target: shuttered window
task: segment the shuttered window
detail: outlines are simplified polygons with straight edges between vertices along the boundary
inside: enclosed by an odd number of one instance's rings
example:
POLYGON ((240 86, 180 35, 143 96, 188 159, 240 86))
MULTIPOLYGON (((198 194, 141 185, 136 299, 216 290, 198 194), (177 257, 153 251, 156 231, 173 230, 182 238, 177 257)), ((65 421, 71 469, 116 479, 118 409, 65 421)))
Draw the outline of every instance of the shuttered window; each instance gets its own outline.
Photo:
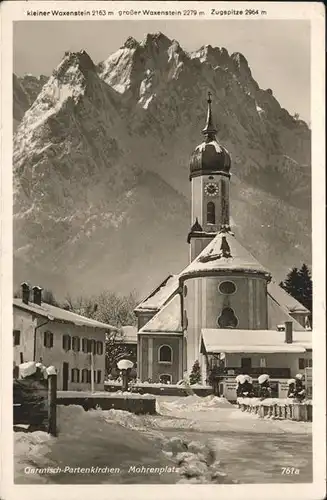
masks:
POLYGON ((63 335, 62 344, 63 349, 67 351, 71 349, 71 337, 68 335, 63 335))
POLYGON ((74 367, 71 371, 71 381, 73 382, 77 382, 77 384, 80 380, 80 373, 79 369, 75 368, 74 367))
POLYGON ((20 345, 20 330, 13 330, 13 345, 15 346, 20 345))
POLYGON ((72 349, 76 352, 80 351, 80 338, 76 336, 75 335, 72 339, 72 349))
POLYGON ((44 347, 51 348, 53 347, 53 333, 49 331, 45 331, 44 334, 44 347))

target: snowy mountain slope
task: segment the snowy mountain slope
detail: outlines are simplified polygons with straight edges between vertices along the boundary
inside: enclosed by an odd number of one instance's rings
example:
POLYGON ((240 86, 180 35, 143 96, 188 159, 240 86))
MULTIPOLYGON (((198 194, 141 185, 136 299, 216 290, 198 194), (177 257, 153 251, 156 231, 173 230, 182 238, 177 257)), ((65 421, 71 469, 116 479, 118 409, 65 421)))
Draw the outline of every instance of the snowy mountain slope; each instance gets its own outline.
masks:
MULTIPOLYGON (((209 89, 213 95, 213 107, 219 138, 232 154, 233 165, 231 213, 242 243, 281 279, 289 267, 310 260, 310 132, 305 123, 295 119, 282 109, 270 90, 261 90, 252 77, 247 61, 241 54, 229 55, 226 50, 207 46, 189 55, 177 43, 160 34, 151 34, 141 44, 130 37, 121 49, 96 67, 85 52, 67 53, 22 119, 14 138, 15 216, 15 279, 17 283, 23 279, 36 280, 60 294, 82 292, 92 293, 108 287, 124 292, 134 289, 144 294, 169 272, 178 272, 188 261, 186 236, 190 226, 190 184, 188 180, 190 154, 200 141, 206 110, 206 94, 209 89), (32 269, 29 263, 31 254, 35 256, 32 269)), ((16 91, 13 98, 17 109, 23 109, 23 97, 16 91)))
POLYGON ((33 103, 37 96, 48 79, 49 78, 43 75, 36 77, 32 75, 24 75, 23 77, 19 77, 14 74, 13 77, 13 107, 14 129, 15 131, 18 124, 21 120, 25 113, 33 103))

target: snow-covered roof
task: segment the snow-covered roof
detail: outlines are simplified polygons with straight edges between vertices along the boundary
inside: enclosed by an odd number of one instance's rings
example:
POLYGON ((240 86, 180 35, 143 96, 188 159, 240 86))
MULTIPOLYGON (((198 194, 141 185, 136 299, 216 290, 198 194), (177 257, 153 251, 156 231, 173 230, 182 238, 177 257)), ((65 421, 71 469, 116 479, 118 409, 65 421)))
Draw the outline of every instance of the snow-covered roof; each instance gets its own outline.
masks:
POLYGON ((159 310, 177 290, 179 285, 178 280, 178 275, 169 275, 160 285, 137 306, 135 310, 136 312, 141 311, 150 310, 148 311, 159 310))
POLYGON ((80 315, 52 305, 42 302, 41 306, 31 302, 27 304, 24 303, 21 298, 13 298, 13 306, 20 309, 27 311, 39 316, 55 321, 74 324, 77 326, 84 326, 94 328, 99 328, 109 330, 117 330, 117 328, 112 326, 80 315))
POLYGON ((303 353, 308 349, 312 349, 312 332, 307 331, 301 332, 293 332, 293 343, 285 343, 285 332, 269 330, 250 330, 228 329, 202 329, 202 340, 205 348, 208 353, 216 353, 220 352, 231 353, 286 353, 290 352, 299 353, 303 353))
POLYGON ((293 329, 296 331, 305 331, 305 328, 288 313, 288 309, 276 302, 272 296, 269 294, 267 295, 268 317, 268 329, 273 330, 277 329, 277 325, 285 323, 285 321, 292 321, 293 325, 293 329))
POLYGON ((285 306, 288 310, 290 312, 304 313, 309 314, 310 312, 307 308, 290 295, 281 287, 273 280, 268 284, 268 294, 280 305, 285 306))
POLYGON ((204 273, 208 275, 222 271, 225 273, 235 271, 247 273, 255 273, 262 274, 269 277, 271 273, 266 269, 238 242, 233 234, 229 232, 220 232, 187 268, 182 271, 179 277, 197 275, 204 273))
POLYGON ((177 294, 148 322, 140 329, 139 333, 182 333, 181 316, 181 305, 180 296, 181 295, 177 294))
POLYGON ((137 327, 135 326, 123 326, 121 328, 123 335, 123 339, 122 339, 124 343, 137 343, 137 327))

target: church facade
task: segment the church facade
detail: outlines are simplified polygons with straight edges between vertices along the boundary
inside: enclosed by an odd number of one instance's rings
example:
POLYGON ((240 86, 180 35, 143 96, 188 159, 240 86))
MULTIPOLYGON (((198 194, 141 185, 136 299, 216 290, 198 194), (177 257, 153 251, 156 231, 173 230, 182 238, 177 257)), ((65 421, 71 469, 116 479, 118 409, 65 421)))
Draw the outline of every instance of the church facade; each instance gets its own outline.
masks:
POLYGON ((222 377, 245 373, 255 376, 265 372, 276 378, 287 378, 312 365, 311 332, 305 326, 309 311, 282 290, 274 281, 270 271, 263 266, 238 242, 230 228, 230 198, 231 158, 228 152, 217 140, 217 131, 213 123, 211 98, 209 93, 206 124, 203 130, 204 140, 193 152, 190 163, 190 177, 192 197, 191 228, 188 237, 190 264, 177 275, 170 276, 136 307, 135 312, 138 319, 138 342, 137 346, 138 376, 142 381, 176 383, 190 373, 196 361, 200 363, 202 384, 207 383, 213 372, 222 377))

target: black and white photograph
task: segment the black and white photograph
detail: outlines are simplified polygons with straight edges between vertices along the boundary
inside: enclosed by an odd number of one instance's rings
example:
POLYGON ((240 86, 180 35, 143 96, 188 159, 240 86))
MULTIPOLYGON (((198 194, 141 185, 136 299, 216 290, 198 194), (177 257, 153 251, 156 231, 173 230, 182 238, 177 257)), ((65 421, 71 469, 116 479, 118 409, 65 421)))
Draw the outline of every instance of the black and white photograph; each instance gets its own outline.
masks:
POLYGON ((322 191, 314 182, 324 178, 324 160, 313 153, 319 132, 313 106, 318 114, 324 108, 313 105, 313 95, 321 96, 311 71, 318 61, 313 49, 313 19, 307 2, 308 16, 273 19, 269 15, 269 3, 241 4, 243 15, 236 15, 237 2, 227 3, 235 14, 222 15, 218 4, 201 3, 151 2, 155 16, 147 15, 140 2, 70 2, 67 10, 64 2, 15 2, 20 14, 12 23, 11 59, 1 77, 10 80, 11 145, 1 167, 11 172, 12 198, 11 281, 3 280, 2 295, 9 297, 8 340, 12 328, 13 344, 6 357, 12 395, 5 412, 12 412, 13 485, 146 485, 181 485, 180 499, 195 485, 240 487, 234 498, 244 497, 243 486, 262 485, 262 498, 268 498, 270 485, 299 487, 299 499, 315 485, 315 447, 312 430, 323 403, 325 364, 317 358, 325 343, 323 274, 324 268, 322 213, 314 206, 322 191))

